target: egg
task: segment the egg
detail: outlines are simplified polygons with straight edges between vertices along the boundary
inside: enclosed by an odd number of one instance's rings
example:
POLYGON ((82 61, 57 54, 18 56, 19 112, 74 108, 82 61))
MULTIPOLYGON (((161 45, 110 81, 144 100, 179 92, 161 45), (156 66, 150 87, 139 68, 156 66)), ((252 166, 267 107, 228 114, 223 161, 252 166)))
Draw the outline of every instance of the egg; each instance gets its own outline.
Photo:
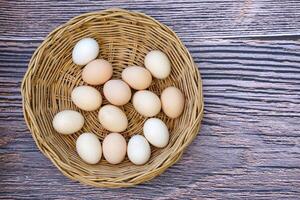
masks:
POLYGON ((65 110, 58 113, 54 116, 53 121, 52 123, 54 128, 58 133, 65 134, 65 135, 74 133, 78 131, 83 127, 84 123, 84 118, 81 113, 71 110, 65 110))
POLYGON ((78 154, 82 160, 89 164, 95 164, 99 162, 102 156, 102 151, 101 144, 99 140, 95 134, 91 133, 83 133, 77 138, 76 143, 76 149, 78 154))
POLYGON ((151 74, 146 68, 137 66, 126 67, 122 72, 122 79, 132 88, 138 90, 143 90, 149 87, 152 81, 152 77, 151 74))
POLYGON ((108 162, 112 164, 117 164, 123 161, 125 157, 127 148, 127 144, 125 139, 121 134, 117 133, 111 133, 105 137, 103 141, 103 154, 105 158, 107 161, 108 162))
POLYGON ((150 146, 148 142, 143 136, 139 135, 135 135, 131 137, 128 143, 127 150, 127 154, 130 161, 136 165, 141 165, 146 163, 149 159, 151 154, 151 150, 150 146))
POLYGON ((150 91, 146 90, 140 90, 135 93, 132 99, 132 102, 135 109, 138 113, 146 117, 151 117, 156 115, 160 112, 161 108, 161 103, 159 97, 154 93, 150 91))
POLYGON ((115 106, 111 105, 106 105, 100 108, 98 115, 98 118, 102 126, 109 131, 114 132, 120 132, 125 131, 128 125, 128 121, 127 117, 123 111, 119 108, 115 106))
POLYGON ((119 106, 124 105, 130 101, 131 97, 131 92, 130 88, 124 81, 115 79, 114 80, 110 80, 105 83, 103 88, 103 92, 105 97, 111 104, 119 106))
POLYGON ((172 118, 176 118, 181 115, 182 111, 183 113, 185 99, 183 94, 178 88, 174 87, 169 87, 165 88, 161 94, 161 100, 163 112, 169 117, 172 118))
POLYGON ((99 85, 104 83, 110 79, 113 73, 113 69, 111 64, 107 61, 102 59, 97 59, 88 63, 84 68, 82 74, 82 79, 87 83, 91 85, 99 85))
POLYGON ((171 64, 166 54, 158 50, 152 50, 154 51, 150 51, 146 56, 144 60, 144 64, 146 68, 150 71, 153 76, 158 79, 164 79, 168 77, 171 71, 171 64))
POLYGON ((96 40, 92 38, 84 38, 78 41, 73 49, 72 54, 72 59, 75 64, 80 65, 85 65, 96 58, 98 56, 99 50, 99 46, 96 40))
POLYGON ((101 106, 102 102, 102 97, 99 91, 94 88, 90 86, 79 86, 75 88, 74 88, 71 94, 71 98, 74 104, 81 109, 87 111, 93 111, 97 109, 101 106))
POLYGON ((143 128, 143 132, 145 137, 149 142, 151 144, 156 147, 161 148, 165 147, 168 144, 169 140, 169 132, 167 127, 165 123, 161 120, 157 118, 151 118, 145 121, 143 128))

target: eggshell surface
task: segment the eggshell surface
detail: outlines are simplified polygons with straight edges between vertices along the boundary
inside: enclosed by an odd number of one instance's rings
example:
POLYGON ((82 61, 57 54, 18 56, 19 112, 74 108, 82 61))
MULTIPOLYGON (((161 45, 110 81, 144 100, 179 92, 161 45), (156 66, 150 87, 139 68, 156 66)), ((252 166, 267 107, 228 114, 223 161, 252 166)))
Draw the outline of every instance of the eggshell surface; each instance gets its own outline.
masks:
POLYGON ((91 38, 84 38, 80 40, 79 40, 74 47, 72 53, 72 59, 75 64, 80 65, 85 65, 96 58, 98 56, 99 50, 99 45, 95 39, 91 38))
POLYGON ((74 104, 81 109, 87 111, 93 111, 97 109, 101 106, 102 102, 102 97, 99 91, 94 88, 90 86, 80 86, 75 88, 74 88, 71 94, 71 98, 74 104))
POLYGON ((149 70, 154 77, 158 79, 164 79, 168 77, 171 71, 171 64, 169 59, 167 55, 161 51, 157 50, 152 50, 154 51, 150 51, 146 56, 144 62, 145 67, 149 70))
POLYGON ((107 61, 102 59, 97 59, 88 63, 84 68, 82 74, 82 79, 87 83, 91 85, 99 85, 104 83, 110 79, 113 73, 113 69, 111 64, 107 61))
POLYGON ((123 161, 125 157, 127 148, 127 144, 125 139, 121 134, 117 133, 111 133, 105 137, 103 141, 103 154, 105 158, 107 161, 108 162, 112 164, 117 164, 123 161))
POLYGON ((131 97, 131 92, 130 88, 124 81, 116 79, 115 79, 107 81, 104 85, 103 90, 103 92, 105 97, 111 104, 119 106, 124 105, 130 101, 131 97))
POLYGON ((161 95, 161 100, 163 112, 169 117, 172 118, 176 118, 180 116, 182 112, 183 112, 185 99, 183 94, 178 88, 170 86, 165 89, 164 89, 161 95))
POLYGON ((130 161, 136 165, 141 165, 146 163, 149 159, 151 155, 151 149, 149 144, 147 140, 143 136, 139 135, 135 135, 131 137, 128 143, 127 150, 127 154, 130 161))
POLYGON ((84 123, 84 118, 81 113, 71 110, 65 110, 58 113, 54 116, 53 121, 52 123, 55 130, 60 133, 65 135, 74 133, 78 131, 83 127, 84 123))
POLYGON ((137 66, 132 66, 125 68, 122 72, 122 79, 132 88, 138 90, 143 90, 149 87, 152 81, 152 77, 151 74, 146 68, 137 66))
POLYGON ((167 127, 165 123, 161 120, 157 118, 151 118, 145 121, 143 128, 143 132, 145 137, 149 142, 151 144, 156 147, 161 148, 165 147, 168 143, 169 139, 169 132, 167 127))
POLYGON ((81 159, 87 163, 91 164, 95 164, 99 162, 102 156, 102 151, 101 144, 98 138, 95 134, 91 133, 82 133, 77 139, 76 144, 76 148, 77 152, 81 159))
POLYGON ((132 99, 132 102, 135 109, 138 113, 146 117, 151 117, 156 115, 160 112, 161 108, 161 103, 159 97, 154 93, 150 91, 146 90, 140 90, 142 91, 137 91, 134 95, 132 99))
POLYGON ((127 117, 123 111, 119 108, 115 106, 111 105, 106 105, 100 108, 98 115, 98 118, 102 126, 106 129, 112 132, 120 132, 125 131, 128 125, 128 121, 127 117))

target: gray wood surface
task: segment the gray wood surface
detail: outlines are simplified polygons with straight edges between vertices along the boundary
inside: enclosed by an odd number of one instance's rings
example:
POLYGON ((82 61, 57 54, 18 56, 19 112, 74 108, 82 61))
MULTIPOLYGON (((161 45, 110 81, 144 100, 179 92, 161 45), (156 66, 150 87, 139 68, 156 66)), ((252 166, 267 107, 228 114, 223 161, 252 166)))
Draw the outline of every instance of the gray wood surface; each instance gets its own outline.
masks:
POLYGON ((51 30, 62 23, 79 14, 92 11, 102 10, 107 8, 116 7, 137 11, 141 11, 154 17, 160 21, 168 25, 176 31, 180 37, 195 39, 201 37, 223 37, 238 36, 261 35, 287 35, 300 34, 300 0, 212 0, 206 0, 202 1, 196 0, 182 0, 178 1, 168 0, 159 1, 151 0, 139 0, 93 1, 78 0, 76 1, 52 1, 38 0, 16 1, 2 1, 0 3, 0 25, 1 23, 0 35, 2 38, 35 39, 41 39, 47 35, 51 30))
POLYGON ((300 192, 300 33, 299 1, 216 1, 159 2, 149 1, 67 1, 54 2, 46 1, 0 1, 0 199, 299 199, 300 192), (153 16, 170 26, 182 39, 192 54, 202 76, 205 101, 205 113, 200 133, 183 155, 182 159, 160 176, 150 181, 132 188, 116 189, 93 188, 70 180, 62 175, 38 150, 23 120, 20 85, 31 55, 49 31, 59 24, 80 13, 103 9, 109 7, 119 7, 142 11, 153 16), (278 38, 273 35, 283 35, 278 38))

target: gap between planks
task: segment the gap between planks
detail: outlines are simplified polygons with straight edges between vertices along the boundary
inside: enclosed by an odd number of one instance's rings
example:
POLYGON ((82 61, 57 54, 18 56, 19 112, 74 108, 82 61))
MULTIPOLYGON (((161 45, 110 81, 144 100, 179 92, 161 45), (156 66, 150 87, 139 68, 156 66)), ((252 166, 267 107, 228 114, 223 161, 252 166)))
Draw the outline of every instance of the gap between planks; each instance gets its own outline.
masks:
MULTIPOLYGON (((243 35, 237 36, 239 35, 225 36, 217 36, 201 37, 191 38, 194 39, 200 39, 198 40, 207 39, 244 39, 249 40, 253 39, 272 40, 299 40, 300 38, 300 31, 299 33, 285 34, 278 34, 258 35, 243 35)), ((17 42, 22 41, 26 42, 31 41, 29 42, 36 41, 42 41, 47 37, 20 37, 4 36, 0 36, 0 41, 15 41, 17 42)), ((184 37, 179 37, 184 40, 186 38, 184 37)))

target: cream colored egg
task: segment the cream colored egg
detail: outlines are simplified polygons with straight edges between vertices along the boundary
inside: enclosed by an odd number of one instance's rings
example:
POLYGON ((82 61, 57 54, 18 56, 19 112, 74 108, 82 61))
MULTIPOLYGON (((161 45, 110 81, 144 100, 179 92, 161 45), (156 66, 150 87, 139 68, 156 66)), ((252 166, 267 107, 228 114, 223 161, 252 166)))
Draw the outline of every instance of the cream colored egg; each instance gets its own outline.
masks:
POLYGON ((105 158, 107 161, 108 162, 112 164, 117 164, 123 161, 125 157, 127 148, 127 144, 125 139, 121 134, 117 133, 111 133, 105 137, 103 141, 103 154, 105 158))
POLYGON ((53 126, 56 131, 62 134, 70 134, 74 133, 78 131, 83 127, 84 123, 84 118, 81 113, 71 110, 65 110, 56 114, 53 119, 53 126))
POLYGON ((149 159, 151 155, 151 150, 150 146, 148 142, 143 136, 139 135, 135 135, 131 137, 128 143, 127 150, 127 154, 130 161, 136 165, 141 165, 146 163, 149 159))
POLYGON ((96 58, 98 56, 99 50, 99 46, 96 40, 92 38, 83 38, 77 42, 72 52, 72 58, 74 63, 78 65, 85 65, 96 58))
POLYGON ((112 132, 120 132, 125 131, 128 125, 128 121, 127 117, 123 111, 119 108, 115 106, 111 105, 106 105, 100 108, 98 115, 98 118, 102 126, 106 129, 112 132))
POLYGON ((154 51, 150 51, 146 56, 144 62, 145 66, 151 73, 155 78, 160 79, 164 79, 168 77, 171 71, 171 64, 166 54, 158 50, 152 50, 154 51))
POLYGON ((152 81, 152 77, 151 74, 146 68, 137 66, 126 67, 122 72, 122 78, 128 85, 134 89, 139 90, 143 90, 149 87, 152 81))
POLYGON ((161 120, 157 118, 150 118, 144 123, 143 130, 144 135, 149 142, 151 144, 156 147, 161 148, 165 147, 168 144, 169 140, 169 132, 167 127, 165 123, 161 120))
POLYGON ((102 97, 99 91, 96 89, 90 86, 80 86, 75 88, 74 88, 71 94, 71 98, 74 104, 81 109, 87 111, 93 111, 97 109, 101 106, 102 102, 102 97))
POLYGON ((77 152, 81 159, 87 163, 91 164, 95 164, 99 162, 101 158, 102 154, 102 151, 101 144, 98 138, 95 134, 91 133, 82 133, 77 139, 76 144, 76 148, 77 152))
POLYGON ((182 111, 183 113, 185 99, 183 94, 178 88, 174 87, 169 87, 165 89, 164 89, 161 95, 162 108, 164 113, 169 117, 172 118, 176 118, 181 115, 182 111))
POLYGON ((119 106, 124 105, 130 101, 131 97, 131 92, 130 88, 124 81, 115 79, 114 80, 110 80, 105 83, 103 88, 103 92, 105 97, 111 104, 119 106))
POLYGON ((82 74, 82 79, 87 83, 93 85, 99 85, 104 83, 110 79, 113 73, 113 69, 111 64, 107 61, 102 59, 97 59, 88 63, 84 68, 82 74))
POLYGON ((160 112, 161 108, 161 103, 159 97, 154 93, 150 91, 146 90, 140 90, 142 91, 137 91, 134 95, 132 99, 132 102, 135 109, 138 113, 146 117, 151 117, 156 115, 160 112))

